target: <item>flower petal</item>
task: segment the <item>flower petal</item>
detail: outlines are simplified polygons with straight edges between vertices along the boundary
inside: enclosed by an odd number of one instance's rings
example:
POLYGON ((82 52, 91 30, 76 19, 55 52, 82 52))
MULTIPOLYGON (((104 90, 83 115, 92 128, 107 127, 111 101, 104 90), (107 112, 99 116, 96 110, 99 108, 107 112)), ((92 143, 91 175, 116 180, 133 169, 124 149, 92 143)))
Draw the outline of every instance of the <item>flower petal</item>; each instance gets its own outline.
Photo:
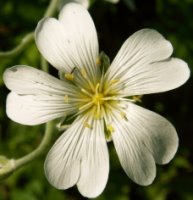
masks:
POLYGON ((75 3, 70 3, 65 5, 59 15, 59 20, 52 18, 44 19, 40 21, 37 27, 35 36, 37 45, 40 51, 47 60, 55 67, 59 70, 70 73, 75 67, 79 68, 83 68, 91 77, 95 79, 95 76, 99 73, 96 65, 96 61, 99 53, 98 46, 98 41, 95 27, 91 17, 86 9, 80 5, 75 3))
POLYGON ((103 130, 103 126, 102 121, 93 121, 87 118, 89 116, 83 116, 77 118, 70 128, 58 139, 48 154, 45 164, 45 172, 48 179, 51 184, 55 187, 61 189, 66 189, 73 186, 73 185, 77 184, 79 190, 82 195, 88 197, 95 197, 99 195, 103 190, 106 184, 108 178, 109 166, 108 154, 107 147, 103 130), (85 126, 85 123, 90 124, 85 126))
POLYGON ((74 108, 70 105, 70 106, 64 102, 64 98, 60 96, 37 95, 19 95, 13 92, 10 92, 7 98, 6 109, 6 110, 8 117, 14 121, 25 125, 36 125, 44 123, 57 118, 65 116, 70 113, 74 112, 74 108))
POLYGON ((105 188, 108 177, 109 167, 109 163, 108 152, 106 142, 104 135, 104 131, 103 122, 102 120, 95 120, 93 121, 92 130, 88 129, 86 134, 87 134, 85 140, 88 141, 90 140, 90 144, 86 143, 85 146, 84 150, 84 154, 87 154, 86 158, 85 156, 84 156, 81 163, 81 173, 80 178, 77 185, 81 193, 85 196, 92 198, 97 197, 104 189, 105 188))
POLYGON ((126 116, 125 116, 128 121, 124 120, 123 124, 128 127, 131 133, 129 134, 135 134, 135 137, 142 142, 149 151, 153 156, 157 164, 165 164, 169 162, 174 156, 177 150, 178 146, 178 137, 175 129, 171 123, 167 120, 161 116, 153 112, 136 105, 131 103, 126 103, 122 112, 125 112, 126 116))
POLYGON ((106 119, 113 125, 114 131, 112 134, 112 138, 117 152, 121 163, 125 171, 129 177, 137 183, 142 185, 146 185, 150 184, 153 180, 155 176, 155 165, 154 161, 159 164, 163 164, 167 163, 172 159, 176 152, 178 145, 178 138, 174 127, 166 119, 155 113, 150 111, 131 103, 122 103, 120 111, 116 111, 112 114, 111 119, 106 119))
POLYGON ((20 65, 22 66, 15 66, 6 70, 4 73, 3 78, 6 85, 9 89, 13 91, 8 95, 6 108, 7 114, 11 119, 19 123, 29 125, 34 125, 44 123, 51 120, 65 115, 74 113, 77 109, 76 102, 77 92, 74 86, 59 80, 42 71, 36 69, 31 67, 20 65))
POLYGON ((120 90, 120 93, 125 96, 139 95, 167 91, 178 87, 187 81, 189 77, 190 72, 188 67, 186 63, 180 59, 174 58, 169 58, 173 51, 171 43, 168 41, 160 34, 157 31, 149 29, 144 29, 135 33, 127 39, 121 48, 114 60, 107 73, 107 83, 113 80, 120 80, 113 86, 118 90, 120 90))
POLYGON ((78 64, 77 66, 84 69, 91 79, 92 80, 96 80, 96 76, 98 79, 99 70, 97 66, 96 67, 96 62, 99 55, 98 39, 94 23, 88 11, 84 8, 78 4, 74 3, 70 3, 65 6, 64 7, 60 13, 59 18, 59 20, 63 25, 66 30, 68 30, 68 34, 70 35, 71 42, 72 40, 74 44, 74 48, 71 53, 75 53, 77 54, 77 58, 79 58, 78 64))
POLYGON ((124 170, 129 177, 135 182, 141 185, 147 185, 151 184, 155 177, 156 173, 156 168, 155 163, 153 157, 149 151, 143 143, 143 142, 138 136, 133 126, 129 126, 130 124, 125 122, 125 119, 124 119, 120 117, 120 113, 116 113, 116 112, 111 115, 111 120, 110 120, 113 132, 112 133, 112 138, 121 164, 124 170))
POLYGON ((66 189, 71 187, 76 184, 80 175, 80 166, 81 158, 80 151, 82 148, 82 143, 81 136, 84 134, 81 134, 83 130, 82 129, 82 120, 78 121, 79 120, 76 120, 67 131, 62 134, 51 149, 47 155, 44 167, 46 176, 51 185, 59 189, 66 189))
POLYGON ((40 70, 36 69, 35 68, 23 65, 19 65, 6 69, 6 70, 3 75, 3 78, 6 85, 9 89, 19 94, 25 95, 26 94, 32 94, 30 95, 36 94, 34 95, 40 94, 55 95, 59 95, 64 97, 66 95, 74 95, 76 94, 76 90, 74 86, 58 79, 40 70))

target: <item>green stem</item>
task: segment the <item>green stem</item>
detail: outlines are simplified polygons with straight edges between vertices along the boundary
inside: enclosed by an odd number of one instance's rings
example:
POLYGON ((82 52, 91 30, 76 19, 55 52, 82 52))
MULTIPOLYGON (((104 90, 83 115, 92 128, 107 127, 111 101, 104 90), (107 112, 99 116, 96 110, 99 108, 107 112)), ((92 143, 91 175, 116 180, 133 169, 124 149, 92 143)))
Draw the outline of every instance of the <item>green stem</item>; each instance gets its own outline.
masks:
POLYGON ((48 149, 48 147, 49 147, 52 140, 54 134, 53 133, 54 127, 55 127, 53 123, 52 122, 48 122, 46 125, 45 135, 44 136, 40 144, 37 149, 34 150, 34 151, 27 155, 21 158, 15 160, 14 165, 15 169, 17 169, 27 164, 37 158, 44 154, 48 149))
POLYGON ((48 73, 49 71, 49 66, 47 61, 42 57, 41 58, 41 69, 46 72, 48 73))
POLYGON ((55 128, 55 126, 53 122, 48 122, 46 125, 45 135, 44 136, 39 146, 33 151, 25 156, 18 159, 13 159, 7 160, 6 164, 0 165, 0 180, 6 178, 10 175, 16 170, 27 164, 31 162, 37 158, 41 156, 47 151, 51 144, 53 137, 53 132, 55 128))
POLYGON ((13 57, 17 55, 23 51, 24 48, 34 40, 34 33, 32 32, 28 34, 22 39, 22 40, 20 44, 13 49, 9 51, 4 52, 0 52, 0 58, 4 58, 13 57))
POLYGON ((51 0, 49 5, 44 15, 44 17, 48 17, 53 16, 57 8, 59 1, 60 0, 51 0))

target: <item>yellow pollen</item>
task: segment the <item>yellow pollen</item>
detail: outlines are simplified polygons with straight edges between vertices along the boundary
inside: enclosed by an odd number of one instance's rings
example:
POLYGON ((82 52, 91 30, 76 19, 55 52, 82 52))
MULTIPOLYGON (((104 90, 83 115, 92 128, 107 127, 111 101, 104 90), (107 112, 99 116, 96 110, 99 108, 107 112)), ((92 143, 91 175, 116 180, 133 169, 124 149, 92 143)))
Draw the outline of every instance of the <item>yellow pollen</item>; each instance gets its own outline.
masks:
POLYGON ((69 103, 69 99, 68 95, 65 95, 64 97, 64 101, 65 103, 69 103))
POLYGON ((119 82, 119 79, 114 79, 110 81, 111 84, 115 84, 115 83, 119 82))
POLYGON ((102 105, 104 102, 103 97, 104 97, 102 93, 98 93, 94 95, 92 99, 93 103, 96 105, 102 105))
POLYGON ((89 128, 91 129, 92 127, 86 120, 83 124, 84 127, 89 128))
POLYGON ((96 94, 98 94, 100 85, 98 82, 95 89, 96 94))
POLYGON ((94 104, 98 106, 99 106, 104 103, 104 95, 103 94, 99 92, 100 85, 99 82, 96 86, 95 91, 95 93, 93 97, 92 96, 92 100, 93 104, 94 104))
POLYGON ((94 115, 95 119, 100 119, 101 117, 100 113, 97 113, 94 115))
POLYGON ((66 79, 70 81, 74 80, 74 75, 71 73, 66 73, 65 76, 66 79))
POLYGON ((125 112, 121 112, 120 114, 122 118, 125 118, 123 119, 128 120, 127 117, 126 113, 125 112))
POLYGON ((112 125, 110 124, 108 125, 107 126, 107 131, 111 132, 110 133, 114 132, 114 129, 112 125))
POLYGON ((134 101, 135 102, 142 102, 141 97, 142 99, 142 95, 135 95, 137 96, 133 96, 132 98, 134 101))
POLYGON ((96 61, 97 66, 100 66, 101 64, 101 62, 99 58, 97 58, 96 61))

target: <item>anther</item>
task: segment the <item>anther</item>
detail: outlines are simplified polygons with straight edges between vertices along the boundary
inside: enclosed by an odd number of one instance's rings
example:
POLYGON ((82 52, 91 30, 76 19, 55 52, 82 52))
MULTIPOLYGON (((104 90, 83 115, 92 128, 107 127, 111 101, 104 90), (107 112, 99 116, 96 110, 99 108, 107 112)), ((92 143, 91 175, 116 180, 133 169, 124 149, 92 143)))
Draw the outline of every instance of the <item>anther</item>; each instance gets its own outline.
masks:
POLYGON ((96 60, 96 65, 99 66, 101 65, 101 61, 98 57, 96 60))
POLYGON ((64 75, 66 79, 70 81, 74 80, 74 74, 70 73, 67 73, 64 75))
POLYGON ((125 112, 121 112, 120 114, 122 118, 123 118, 127 121, 128 121, 127 116, 125 112))
POLYGON ((69 99, 68 95, 65 95, 64 97, 64 101, 65 103, 69 103, 69 99))
POLYGON ((114 129, 112 125, 110 124, 108 125, 107 126, 107 131, 111 132, 110 133, 114 132, 114 129))
POLYGON ((110 81, 111 84, 115 84, 115 83, 119 82, 119 79, 114 79, 110 81))
POLYGON ((141 103, 142 102, 141 97, 142 99, 142 95, 135 95, 137 96, 133 96, 132 99, 134 102, 140 102, 141 103))
POLYGON ((94 116, 96 119, 100 119, 101 115, 100 114, 100 106, 97 106, 94 112, 94 116))
POLYGON ((102 105, 104 102, 103 98, 103 94, 99 93, 95 94, 92 98, 93 103, 98 106, 102 105))
POLYGON ((92 127, 86 120, 83 124, 84 127, 92 129, 92 127))

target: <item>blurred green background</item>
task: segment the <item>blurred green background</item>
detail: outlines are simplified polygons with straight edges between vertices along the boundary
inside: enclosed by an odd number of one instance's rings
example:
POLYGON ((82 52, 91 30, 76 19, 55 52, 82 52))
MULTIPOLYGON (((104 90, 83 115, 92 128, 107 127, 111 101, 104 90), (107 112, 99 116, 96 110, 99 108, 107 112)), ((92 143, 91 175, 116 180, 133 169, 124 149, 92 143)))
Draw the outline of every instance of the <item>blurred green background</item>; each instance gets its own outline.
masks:
MULTIPOLYGON (((168 165, 162 166, 157 166, 157 176, 153 184, 147 187, 140 186, 132 182, 123 171, 120 165, 113 146, 110 142, 108 145, 110 154, 110 171, 109 180, 104 192, 96 200, 193 200, 193 117, 192 113, 193 91, 193 81, 191 77, 187 83, 178 89, 162 94, 148 95, 143 97, 142 106, 152 110, 162 115, 172 122, 176 128, 179 136, 180 142, 178 151, 174 159, 168 165)), ((99 39, 100 47, 112 60, 125 39, 134 32, 142 28, 154 28, 164 35, 173 44, 174 48, 173 56, 178 57, 188 62, 190 69, 193 70, 193 0, 122 0, 117 4, 112 4, 102 0, 95 0, 89 10, 96 25, 99 39)), ((0 155, 5 155, 10 158, 18 158, 30 152, 37 147, 42 138, 44 130, 44 126, 36 126, 32 127, 20 125, 13 122, 8 119, 5 112, 5 106, 6 96, 9 92, 4 85, 2 79, 2 75, 5 68, 18 64, 25 64, 36 67, 40 67, 40 56, 34 43, 30 43, 22 53, 15 57, 4 59, 0 59, 0 155)), ((15 172, 12 176, 5 180, 0 182, 0 200, 38 200, 42 199, 51 200, 80 200, 85 199, 80 195, 75 187, 65 191, 60 191, 55 189, 49 185, 44 175, 43 166, 45 155, 39 159, 34 161, 29 165, 15 172)), ((0 51, 4 51, 9 50, 18 45, 24 36, 35 29, 37 23, 42 17, 49 3, 49 0, 35 0, 31 1, 21 0, 0 0, 0 51)))

